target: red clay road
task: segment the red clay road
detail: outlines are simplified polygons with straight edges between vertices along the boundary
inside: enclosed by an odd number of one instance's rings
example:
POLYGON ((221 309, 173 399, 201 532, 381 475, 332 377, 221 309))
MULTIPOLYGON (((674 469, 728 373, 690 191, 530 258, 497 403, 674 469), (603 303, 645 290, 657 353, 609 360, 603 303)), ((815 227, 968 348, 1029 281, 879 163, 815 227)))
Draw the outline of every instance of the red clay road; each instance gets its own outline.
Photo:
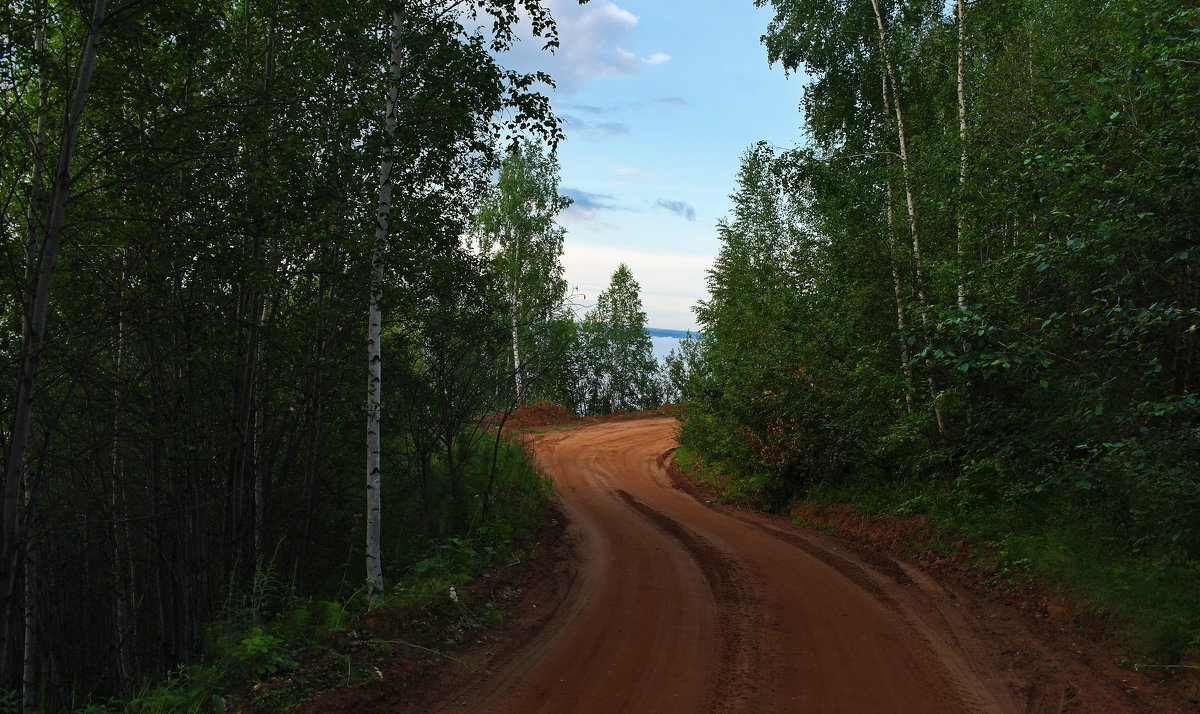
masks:
POLYGON ((554 618, 530 643, 438 709, 443 712, 670 714, 792 712, 874 714, 905 712, 916 714, 1026 712, 1029 702, 1018 702, 1001 674, 989 670, 980 639, 952 596, 913 568, 868 566, 834 541, 752 513, 708 506, 674 485, 662 465, 664 455, 675 446, 673 418, 603 423, 533 436, 532 441, 539 463, 554 479, 581 561, 577 578, 554 618))

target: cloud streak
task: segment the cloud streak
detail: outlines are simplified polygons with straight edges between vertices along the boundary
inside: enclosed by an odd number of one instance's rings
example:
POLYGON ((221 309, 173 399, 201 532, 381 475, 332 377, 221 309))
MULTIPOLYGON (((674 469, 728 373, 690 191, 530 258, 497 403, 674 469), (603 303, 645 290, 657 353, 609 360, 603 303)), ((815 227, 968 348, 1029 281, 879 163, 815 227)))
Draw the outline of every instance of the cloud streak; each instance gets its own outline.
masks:
POLYGON ((627 124, 615 121, 591 122, 572 114, 563 114, 564 129, 568 137, 578 136, 592 142, 600 142, 618 136, 630 133, 630 129, 627 124))
POLYGON ((685 201, 679 201, 663 199, 659 199, 654 203, 655 207, 664 209, 689 221, 694 221, 696 217, 695 208, 685 201))
POLYGON ((628 167, 622 166, 615 169, 618 174, 645 182, 656 183, 663 183, 663 179, 653 174, 634 167, 628 167))
POLYGON ((588 222, 596 220, 599 212, 618 208, 612 201, 613 195, 590 192, 579 189, 563 187, 560 193, 572 200, 572 205, 561 214, 561 218, 568 222, 588 222))

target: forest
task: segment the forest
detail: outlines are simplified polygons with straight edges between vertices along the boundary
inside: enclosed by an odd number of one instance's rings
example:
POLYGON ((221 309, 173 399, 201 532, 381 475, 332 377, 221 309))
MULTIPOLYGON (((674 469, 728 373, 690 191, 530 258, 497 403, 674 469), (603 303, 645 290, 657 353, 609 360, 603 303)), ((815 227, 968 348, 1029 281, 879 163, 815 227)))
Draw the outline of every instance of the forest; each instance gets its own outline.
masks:
POLYGON ((289 664, 284 637, 318 638, 373 607, 416 596, 423 578, 449 594, 475 570, 515 557, 542 520, 547 482, 497 428, 516 407, 548 400, 585 415, 681 404, 678 460, 695 475, 719 473, 728 498, 773 510, 798 502, 854 504, 867 513, 924 516, 945 531, 990 544, 1004 573, 1057 579, 1080 591, 1157 662, 1177 666, 1200 649, 1200 406, 1197 402, 1200 259, 1200 11, 1195 0, 754 0, 774 15, 763 37, 766 60, 804 79, 803 142, 788 148, 748 142, 698 319, 703 335, 683 343, 660 371, 652 354, 638 282, 624 263, 586 309, 564 275, 557 143, 565 137, 548 95, 552 77, 508 69, 499 58, 523 35, 551 53, 560 44, 553 17, 539 0, 371 0, 338 4, 291 0, 13 0, 0 7, 0 285, 0 446, 0 712, 218 711, 226 689, 289 664))
POLYGON ((558 40, 549 11, 533 0, 314 3, 288 0, 88 3, 24 0, 0 8, 0 222, 5 300, 0 308, 0 422, 5 460, 0 560, 0 701, 5 711, 69 711, 134 698, 136 711, 177 711, 214 705, 150 697, 150 684, 173 673, 175 683, 208 678, 217 692, 231 674, 271 672, 284 657, 269 613, 333 627, 351 611, 389 600, 397 582, 449 545, 472 554, 508 553, 537 521, 545 484, 493 427, 520 403, 551 399, 581 411, 637 408, 656 401, 658 385, 635 280, 624 266, 588 314, 578 316, 559 264, 563 234, 553 217, 564 208, 552 146, 563 136, 545 93, 551 78, 505 69, 496 58, 523 31, 551 52, 558 40), (230 667, 194 668, 215 658, 230 667))
POLYGON ((1200 413, 1196 396, 1200 283, 1196 232, 1200 215, 1200 13, 1195 2, 845 0, 757 0, 774 13, 763 39, 770 61, 808 77, 801 109, 807 141, 795 148, 752 145, 743 156, 732 213, 719 227, 723 248, 708 276, 711 297, 697 308, 703 336, 672 357, 672 372, 683 388, 682 460, 735 476, 730 495, 772 508, 804 498, 816 503, 849 502, 870 513, 930 517, 939 527, 991 544, 996 568, 1071 585, 1142 649, 1173 663, 1200 648, 1200 609, 1195 586, 1200 560, 1200 413))

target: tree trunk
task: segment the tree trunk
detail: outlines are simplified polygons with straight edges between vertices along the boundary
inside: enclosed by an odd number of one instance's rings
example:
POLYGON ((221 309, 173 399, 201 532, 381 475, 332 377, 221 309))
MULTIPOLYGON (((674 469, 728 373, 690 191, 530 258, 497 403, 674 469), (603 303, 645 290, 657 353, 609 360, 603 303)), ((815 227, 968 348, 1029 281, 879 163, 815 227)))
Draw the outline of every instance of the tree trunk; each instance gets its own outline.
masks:
POLYGON ((525 388, 522 371, 523 369, 519 347, 518 319, 515 306, 514 306, 511 319, 512 348, 514 365, 514 374, 516 394, 516 403, 518 407, 524 406, 525 400, 525 388))
POLYGON ((4 600, 0 613, 0 655, 4 658, 0 673, 7 680, 12 669, 8 658, 13 649, 9 638, 14 620, 16 589, 27 535, 22 527, 21 495, 26 453, 31 433, 33 404, 41 354, 44 347, 52 277, 61 240, 71 182, 71 164, 95 64, 105 16, 105 0, 96 0, 91 23, 81 51, 76 81, 63 122, 59 155, 53 178, 46 225, 39 255, 27 328, 23 337, 23 346, 15 395, 10 447, 6 466, 3 495, 2 556, 0 563, 0 599, 4 600))
POLYGON ((23 288, 22 335, 28 331, 33 299, 33 278, 36 267, 36 250, 42 232, 38 217, 42 207, 42 187, 49 106, 49 86, 45 64, 45 33, 42 2, 34 10, 35 15, 34 46, 33 56, 38 65, 38 82, 39 92, 37 121, 32 150, 33 161, 31 169, 30 189, 26 210, 27 232, 25 255, 23 288))
MULTIPOLYGON (((902 106, 897 78, 887 48, 886 30, 879 0, 872 0, 876 21, 880 53, 885 69, 884 96, 885 109, 889 106, 894 112, 895 124, 900 151, 901 165, 912 244, 917 293, 921 314, 922 324, 927 326, 929 322, 927 295, 925 289, 925 277, 913 186, 902 106)), ((932 405, 939 432, 944 439, 948 435, 947 425, 938 402, 939 393, 932 376, 928 379, 932 405)))
POLYGON ((127 259, 122 249, 122 270, 117 289, 117 341, 112 395, 113 399, 112 435, 110 456, 112 513, 110 534, 113 545, 114 590, 115 606, 113 627, 115 636, 118 683, 122 696, 131 698, 136 682, 136 673, 131 649, 136 639, 131 603, 134 599, 135 582, 129 532, 124 466, 120 445, 124 404, 122 397, 122 373, 125 361, 126 323, 123 292, 128 272, 127 259))
POLYGON ((376 603, 384 591, 380 548, 381 530, 381 328, 382 322, 380 300, 385 277, 383 251, 386 244, 392 200, 393 141, 396 133, 399 89, 402 55, 403 5, 392 13, 391 46, 389 69, 391 80, 387 97, 384 130, 388 141, 380 167, 375 236, 371 259, 372 265, 369 310, 368 343, 367 445, 365 562, 367 579, 371 589, 371 600, 376 603))
POLYGON ((325 353, 325 275, 323 271, 318 275, 316 319, 313 342, 314 348, 314 365, 306 418, 306 445, 302 499, 303 507, 299 529, 300 535, 296 548, 293 566, 293 586, 298 595, 305 592, 305 570, 312 539, 312 526, 316 500, 316 484, 323 418, 323 402, 324 394, 323 373, 325 353))
POLYGON ((965 213, 963 204, 966 184, 968 155, 967 138, 967 118, 965 92, 965 0, 957 0, 958 39, 957 54, 957 90, 959 121, 960 154, 959 169, 959 194, 957 203, 956 230, 956 254, 958 265, 957 299, 959 308, 965 311, 967 305, 964 275, 965 265, 963 242, 963 232, 965 213))
POLYGON ((252 393, 253 413, 251 424, 252 443, 251 450, 251 463, 253 483, 253 518, 252 527, 253 549, 256 578, 262 575, 266 567, 264 518, 265 504, 265 471, 262 450, 264 414, 263 399, 263 390, 258 387, 258 365, 262 358, 262 341, 261 332, 265 329, 270 316, 270 308, 267 300, 260 298, 261 306, 259 312, 255 317, 260 327, 259 336, 253 346, 255 369, 254 373, 255 383, 252 393))
POLYGON ((525 385, 523 375, 523 366, 519 346, 519 332, 518 328, 521 296, 520 291, 520 279, 522 271, 521 257, 520 232, 515 235, 512 277, 511 329, 516 402, 517 408, 525 405, 525 385))
MULTIPOLYGON (((36 252, 40 231, 38 216, 41 204, 42 184, 49 104, 49 85, 45 68, 45 35, 42 2, 34 10, 34 59, 38 64, 38 82, 39 92, 37 121, 32 149, 33 160, 28 201, 26 208, 27 231, 23 288, 22 334, 28 334, 33 300, 32 287, 36 252)), ((37 682, 36 591, 36 555, 33 550, 33 543, 26 545, 23 584, 24 610, 23 614, 22 691, 22 709, 25 714, 34 714, 37 710, 37 682)), ((27 483, 25 490, 25 508, 29 507, 32 495, 27 483)))
POLYGON ((887 203, 886 208, 890 263, 897 320, 898 338, 902 369, 906 375, 907 387, 905 393, 906 408, 909 413, 914 412, 914 399, 913 394, 915 387, 911 353, 907 339, 908 335, 907 318, 903 295, 901 274, 899 264, 899 250, 896 239, 894 225, 895 221, 891 180, 886 181, 887 203))
MULTIPOLYGON (((22 657, 22 706, 23 714, 37 714, 38 708, 37 663, 38 648, 37 635, 37 608, 38 600, 36 591, 37 563, 36 545, 32 539, 27 539, 25 547, 23 577, 23 627, 24 639, 22 657)), ((27 483, 26 492, 26 503, 32 502, 32 494, 27 483)))

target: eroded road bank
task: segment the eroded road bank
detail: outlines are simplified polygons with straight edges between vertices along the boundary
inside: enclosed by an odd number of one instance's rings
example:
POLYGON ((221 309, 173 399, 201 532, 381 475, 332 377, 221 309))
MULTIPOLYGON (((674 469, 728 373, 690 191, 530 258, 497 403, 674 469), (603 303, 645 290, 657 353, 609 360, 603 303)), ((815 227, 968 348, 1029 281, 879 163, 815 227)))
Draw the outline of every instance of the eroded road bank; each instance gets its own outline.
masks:
POLYGON ((533 641, 450 699, 440 711, 531 713, 650 712, 662 713, 759 712, 1022 712, 1039 709, 994 669, 971 622, 955 597, 907 566, 871 567, 832 541, 758 514, 710 507, 674 486, 663 466, 663 455, 674 447, 675 420, 666 418, 600 424, 538 435, 531 439, 539 462, 554 479, 580 560, 577 576, 557 613, 533 641))

